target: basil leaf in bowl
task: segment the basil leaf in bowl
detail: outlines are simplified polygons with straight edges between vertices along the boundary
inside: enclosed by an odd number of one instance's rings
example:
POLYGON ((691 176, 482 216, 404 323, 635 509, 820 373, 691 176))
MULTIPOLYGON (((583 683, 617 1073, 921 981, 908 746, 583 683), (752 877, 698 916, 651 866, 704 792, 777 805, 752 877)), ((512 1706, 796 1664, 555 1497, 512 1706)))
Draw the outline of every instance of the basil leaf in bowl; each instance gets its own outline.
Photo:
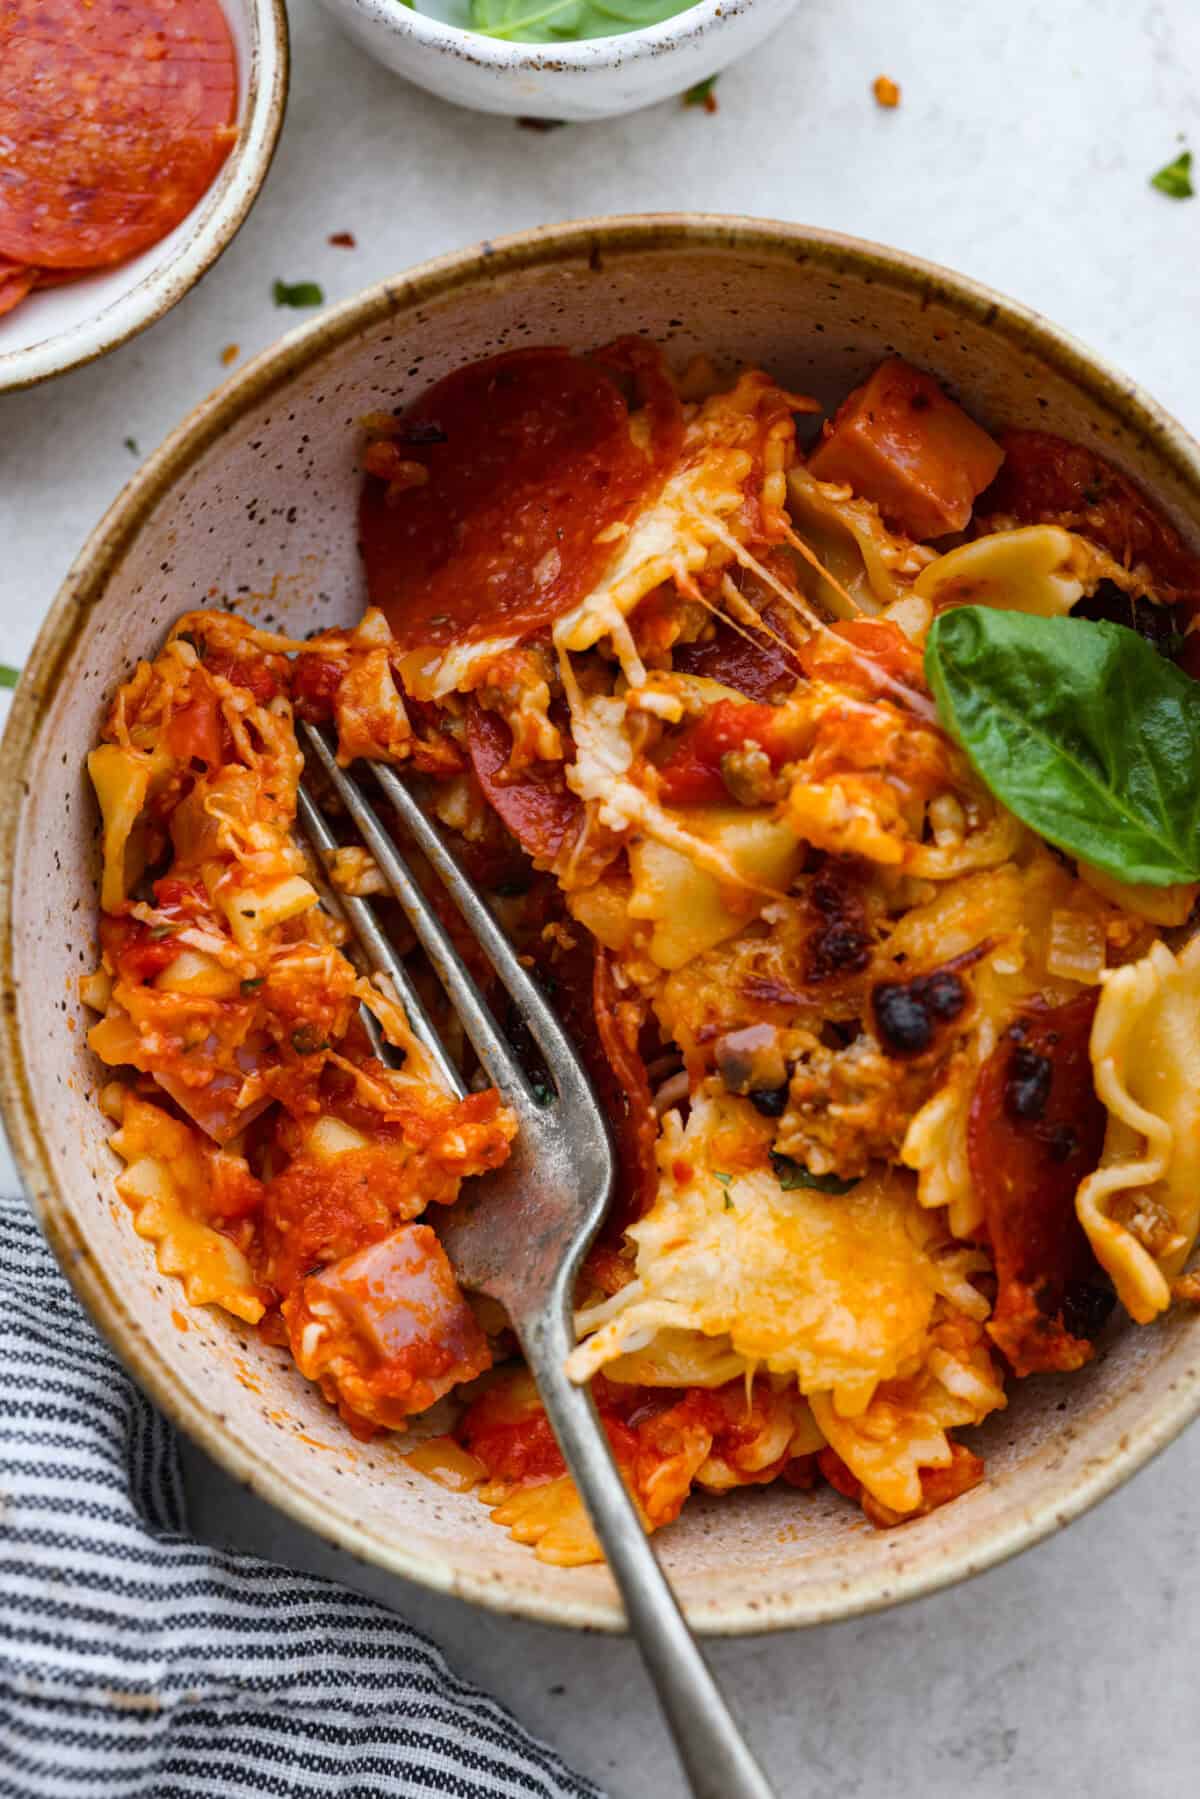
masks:
POLYGON ((1017 817, 1046 840, 1121 881, 1159 886, 1200 880, 1200 686, 1125 626, 1067 618, 1050 619, 982 607, 962 607, 941 614, 929 630, 924 667, 943 720, 987 786, 1017 817))
POLYGON ((694 0, 470 0, 469 27, 482 35, 518 42, 579 41, 618 35, 662 22, 689 8, 694 0))

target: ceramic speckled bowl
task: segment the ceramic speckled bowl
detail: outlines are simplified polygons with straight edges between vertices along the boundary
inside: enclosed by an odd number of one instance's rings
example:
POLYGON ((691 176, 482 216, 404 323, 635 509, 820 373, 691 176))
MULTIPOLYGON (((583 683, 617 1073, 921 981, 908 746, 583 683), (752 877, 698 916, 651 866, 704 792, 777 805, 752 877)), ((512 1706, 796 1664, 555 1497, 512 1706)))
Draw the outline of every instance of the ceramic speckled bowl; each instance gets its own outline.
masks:
POLYGON ((608 38, 538 44, 504 41, 452 26, 418 12, 404 0, 323 0, 323 4, 364 49, 387 67, 445 99, 483 112, 576 122, 614 117, 684 92, 756 48, 794 8, 799 0, 704 0, 658 25, 608 38))
MULTIPOLYGON (((789 225, 700 217, 608 220, 548 229, 437 261, 321 315, 248 366, 194 412, 131 482, 83 550, 48 618, 17 694, 4 742, 0 912, 5 973, 0 1065, 7 1125, 36 1211, 69 1277, 101 1329, 151 1396, 234 1476, 357 1558, 511 1613, 568 1624, 618 1627, 621 1612, 604 1568, 548 1569, 505 1537, 471 1496, 452 1496, 406 1468, 389 1439, 356 1444, 284 1356, 220 1313, 186 1309, 114 1197, 104 1121, 89 1100, 102 1072, 87 1054, 75 980, 95 959, 96 815, 82 768, 107 698, 181 611, 227 594, 250 614, 300 632, 354 618, 364 600, 354 532, 360 416, 405 400, 459 363, 519 344, 595 345, 623 331, 647 331, 680 361, 697 352, 762 362, 786 382, 834 401, 892 350, 936 370, 986 422, 1045 426, 1098 449, 1143 482, 1184 530, 1200 538, 1200 450, 1155 404, 1040 319, 956 277, 892 251, 789 225)), ((984 1485, 934 1515, 881 1534, 833 1494, 767 1489, 696 1501, 658 1541, 693 1624, 709 1632, 749 1632, 845 1617, 937 1589, 1032 1544, 1106 1494, 1173 1438, 1200 1408, 1200 1315, 1192 1312, 1153 1328, 1113 1330, 1094 1363, 1077 1376, 1029 1380, 973 1440, 988 1458, 984 1485)))
POLYGON ((159 242, 119 265, 95 271, 78 281, 36 292, 0 320, 0 393, 29 386, 96 359, 137 335, 176 305, 223 253, 247 216, 270 167, 284 115, 288 82, 288 28, 284 0, 222 0, 238 56, 238 138, 212 186, 182 221, 159 242))

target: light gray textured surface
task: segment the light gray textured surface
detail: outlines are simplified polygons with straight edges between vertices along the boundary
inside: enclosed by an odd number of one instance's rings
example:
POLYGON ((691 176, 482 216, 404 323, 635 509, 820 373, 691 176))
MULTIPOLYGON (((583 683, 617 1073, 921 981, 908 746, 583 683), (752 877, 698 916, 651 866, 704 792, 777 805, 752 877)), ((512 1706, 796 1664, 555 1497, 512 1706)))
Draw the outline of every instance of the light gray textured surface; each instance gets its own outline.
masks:
MULTIPOLYGON (((1200 364, 1194 348, 1200 285, 1200 201, 1176 205, 1147 189, 1147 176, 1200 130, 1200 8, 1191 0, 1129 6, 1125 0, 975 0, 808 0, 772 44, 721 79, 716 117, 667 105, 622 122, 540 135, 453 110, 394 81, 342 41, 310 0, 292 0, 295 66, 290 114, 277 164, 242 236, 200 288, 154 331, 91 369, 0 403, 0 659, 20 663, 73 553, 135 464, 126 437, 147 451, 221 378, 220 351, 236 343, 244 359, 295 321, 271 304, 272 279, 319 280, 332 300, 422 258, 483 236, 591 212, 688 208, 782 216, 889 240, 983 279, 1047 312, 1134 375, 1191 427, 1200 427, 1200 364), (880 113, 868 89, 880 71, 903 84, 900 111, 880 113), (355 252, 328 247, 329 233, 354 231, 355 252)), ((713 1653, 786 1799, 922 1795, 926 1799, 1058 1793, 1170 1799, 1197 1791, 1198 1727, 1190 1673, 1200 1661, 1200 1580, 1192 1552, 1200 1517, 1200 1432, 1194 1432, 1121 1494, 1052 1543, 960 1590, 891 1615, 802 1636, 717 1645, 713 1653)), ((676 1799, 682 1790, 630 1646, 515 1624, 416 1592, 396 1592, 397 1602, 459 1661, 620 1799, 676 1799)), ((371 1582, 194 1463, 195 1522, 260 1550, 371 1582)))

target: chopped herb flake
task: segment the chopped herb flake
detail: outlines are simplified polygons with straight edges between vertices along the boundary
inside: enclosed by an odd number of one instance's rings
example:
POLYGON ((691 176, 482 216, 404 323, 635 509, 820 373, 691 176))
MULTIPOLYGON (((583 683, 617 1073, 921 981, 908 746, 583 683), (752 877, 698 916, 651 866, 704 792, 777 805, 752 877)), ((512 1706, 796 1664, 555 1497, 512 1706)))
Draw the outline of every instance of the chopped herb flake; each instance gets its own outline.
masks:
POLYGON ((16 687, 20 677, 21 670, 10 665, 0 664, 0 689, 11 689, 16 687))
POLYGON ((833 1174, 814 1174, 795 1160, 782 1154, 772 1153, 771 1162, 781 1188, 785 1192, 803 1189, 812 1189, 826 1194, 841 1195, 847 1193, 858 1184, 857 1179, 845 1180, 833 1174))
POLYGON ((136 439, 131 436, 127 436, 123 441, 124 446, 129 453, 137 457, 141 453, 136 439))
POLYGON ((731 1173, 724 1171, 712 1170, 713 1178, 726 1187, 731 1183, 732 1177, 731 1173))
POLYGON ((242 980, 240 984, 241 992, 247 995, 261 988, 265 981, 265 977, 256 977, 242 980))
POLYGON ((1191 180, 1192 151, 1185 150, 1151 177, 1150 184, 1155 189, 1173 199, 1185 199, 1193 197, 1195 191, 1191 180))
POLYGON ((290 284, 278 279, 273 284, 273 297, 276 305, 298 308, 317 307, 324 304, 324 296, 322 288, 314 282, 302 282, 290 284))
POLYGON ((707 113, 715 113, 718 109, 718 102, 714 93, 717 76, 715 75, 696 84, 685 92, 682 97, 682 105, 690 107, 702 107, 707 113))

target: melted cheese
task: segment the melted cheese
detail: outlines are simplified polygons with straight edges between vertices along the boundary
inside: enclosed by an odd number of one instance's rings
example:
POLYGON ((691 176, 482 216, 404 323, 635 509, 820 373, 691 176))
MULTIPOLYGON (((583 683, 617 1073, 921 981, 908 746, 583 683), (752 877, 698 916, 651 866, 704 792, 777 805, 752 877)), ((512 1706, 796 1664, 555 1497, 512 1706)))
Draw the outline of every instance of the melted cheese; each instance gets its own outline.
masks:
POLYGON ((735 1166, 739 1141, 753 1143, 762 1126, 750 1107, 709 1082, 695 1095, 686 1129, 674 1113, 667 1115, 659 1148, 661 1181, 655 1207, 628 1232, 637 1249, 636 1280, 617 1295, 611 1318, 573 1352, 568 1371, 580 1381, 668 1326, 722 1338, 750 1364, 797 1377, 802 1392, 831 1392, 837 1409, 851 1415, 867 1406, 878 1382, 919 1366, 942 1278, 931 1252, 936 1231, 914 1200, 912 1180, 894 1169, 872 1173, 843 1196, 803 1188, 785 1193, 768 1164, 741 1171, 735 1166))
POLYGON ((515 634, 441 646, 425 646, 397 657, 396 665, 402 677, 405 692, 419 701, 437 701, 456 691, 467 692, 473 690, 489 663, 519 645, 521 638, 515 634))
MULTIPOLYGON (((603 580, 555 624, 554 641, 560 653, 586 651, 605 638, 611 639, 627 680, 637 687, 646 677, 626 622, 639 601, 664 582, 674 580, 683 593, 693 590, 693 576, 706 566, 713 550, 728 552, 730 526, 745 504, 745 486, 755 471, 754 449, 761 449, 762 425, 755 414, 773 385, 758 371, 743 375, 732 390, 709 398, 686 427, 679 463, 654 502, 640 512, 603 580)), ((770 442, 764 455, 765 488, 782 479, 783 439, 772 457, 770 442)))

